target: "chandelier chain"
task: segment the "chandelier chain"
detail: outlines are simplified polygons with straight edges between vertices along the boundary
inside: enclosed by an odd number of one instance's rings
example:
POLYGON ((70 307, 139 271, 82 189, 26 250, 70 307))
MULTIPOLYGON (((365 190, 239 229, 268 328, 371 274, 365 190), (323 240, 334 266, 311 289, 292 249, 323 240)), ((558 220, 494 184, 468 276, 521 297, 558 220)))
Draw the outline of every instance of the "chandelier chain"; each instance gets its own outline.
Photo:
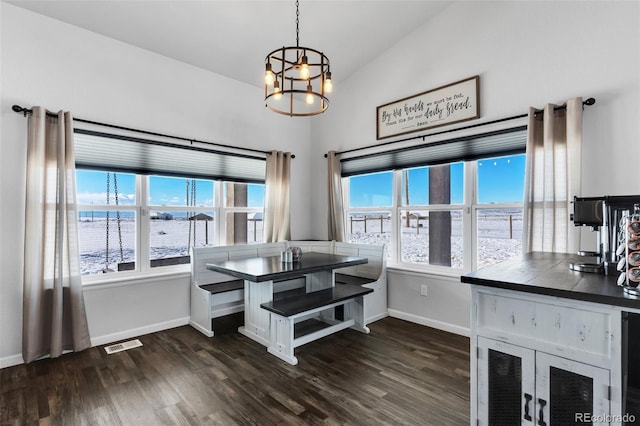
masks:
POLYGON ((296 47, 299 47, 299 0, 296 0, 296 47))

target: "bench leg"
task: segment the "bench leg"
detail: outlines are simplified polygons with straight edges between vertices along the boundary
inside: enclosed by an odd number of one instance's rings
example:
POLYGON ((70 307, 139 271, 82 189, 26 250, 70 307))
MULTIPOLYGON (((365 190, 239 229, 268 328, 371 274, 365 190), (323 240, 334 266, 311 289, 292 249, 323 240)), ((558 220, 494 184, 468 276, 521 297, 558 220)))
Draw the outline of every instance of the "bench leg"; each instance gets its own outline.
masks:
POLYGON ((189 323, 190 325, 203 334, 208 337, 214 336, 214 334, 211 323, 211 310, 210 293, 194 286, 196 288, 191 288, 191 313, 189 323))
POLYGON ((369 335, 370 329, 366 326, 364 312, 364 298, 361 296, 355 298, 349 302, 344 305, 344 320, 353 319, 355 323, 351 328, 369 335))
POLYGON ((271 313, 271 321, 270 330, 271 336, 270 343, 267 349, 269 353, 283 360, 292 365, 298 365, 298 360, 294 355, 294 319, 283 317, 274 313, 271 313))

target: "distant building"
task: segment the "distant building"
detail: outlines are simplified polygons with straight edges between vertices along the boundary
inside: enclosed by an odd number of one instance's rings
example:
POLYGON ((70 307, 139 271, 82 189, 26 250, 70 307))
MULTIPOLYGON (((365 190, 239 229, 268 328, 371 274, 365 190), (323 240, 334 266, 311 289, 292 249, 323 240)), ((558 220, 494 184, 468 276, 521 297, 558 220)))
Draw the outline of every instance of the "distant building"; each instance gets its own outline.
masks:
POLYGON ((169 213, 165 212, 151 212, 150 215, 150 219, 153 220, 173 220, 173 215, 169 213))

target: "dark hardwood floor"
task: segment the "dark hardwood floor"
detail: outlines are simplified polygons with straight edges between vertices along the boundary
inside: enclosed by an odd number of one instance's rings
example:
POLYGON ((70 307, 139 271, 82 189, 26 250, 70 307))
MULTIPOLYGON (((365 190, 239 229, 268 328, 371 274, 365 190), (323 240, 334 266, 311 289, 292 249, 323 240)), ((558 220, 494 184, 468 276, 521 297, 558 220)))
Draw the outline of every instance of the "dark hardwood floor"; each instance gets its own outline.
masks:
POLYGON ((144 346, 108 356, 102 347, 0 370, 0 420, 3 425, 22 424, 79 425, 277 425, 318 424, 339 425, 469 425, 469 339, 389 317, 369 325, 372 333, 367 336, 349 329, 305 345, 295 350, 300 364, 292 366, 267 353, 263 347, 236 332, 241 317, 231 316, 216 321, 217 336, 207 338, 188 326, 181 327, 139 337, 144 346))

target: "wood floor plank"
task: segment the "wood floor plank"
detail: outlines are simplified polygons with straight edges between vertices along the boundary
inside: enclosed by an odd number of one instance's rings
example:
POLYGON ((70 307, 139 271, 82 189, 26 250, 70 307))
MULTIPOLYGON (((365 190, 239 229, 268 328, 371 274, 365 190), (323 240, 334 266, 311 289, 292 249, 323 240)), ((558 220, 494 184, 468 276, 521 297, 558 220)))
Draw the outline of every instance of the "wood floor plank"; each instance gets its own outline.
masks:
POLYGON ((370 325, 371 333, 367 335, 351 330, 345 330, 295 349, 300 364, 292 366, 267 353, 264 347, 239 334, 236 329, 243 322, 240 314, 216 319, 216 336, 209 338, 186 326, 138 337, 144 346, 110 355, 98 347, 52 360, 47 359, 0 370, 0 425, 48 424, 55 425, 272 425, 469 425, 469 339, 427 327, 388 317, 370 325))

